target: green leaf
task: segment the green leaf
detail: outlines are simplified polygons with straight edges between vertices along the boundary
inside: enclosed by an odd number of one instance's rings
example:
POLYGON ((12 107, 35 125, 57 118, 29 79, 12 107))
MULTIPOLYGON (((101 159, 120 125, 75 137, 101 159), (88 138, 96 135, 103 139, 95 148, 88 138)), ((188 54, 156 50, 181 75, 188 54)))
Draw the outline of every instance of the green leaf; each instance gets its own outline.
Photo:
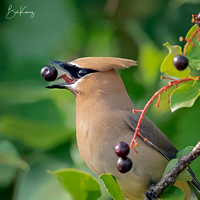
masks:
POLYGON ((192 107, 199 95, 200 95, 199 90, 196 86, 188 85, 189 84, 184 84, 175 89, 174 90, 171 95, 171 102, 170 100, 171 111, 173 112, 178 109, 184 107, 192 107))
POLYGON ((193 179, 192 175, 185 169, 185 170, 180 173, 177 177, 176 180, 183 181, 190 181, 190 183, 193 179))
POLYGON ((194 147, 192 146, 188 146, 186 147, 177 153, 176 157, 178 158, 189 154, 192 150, 194 147))
MULTIPOLYGON (((186 51, 186 55, 189 60, 189 62, 190 66, 196 70, 200 70, 200 42, 198 40, 198 34, 196 34, 193 39, 193 41, 192 39, 194 45, 196 46, 194 47, 193 48, 192 43, 189 44, 186 51)), ((190 40, 191 35, 198 29, 198 27, 196 23, 188 32, 186 36, 187 41, 189 38, 190 40)), ((185 45, 184 50, 186 47, 185 45)))
POLYGON ((16 175, 16 170, 18 169, 22 169, 24 170, 29 168, 28 164, 20 158, 20 157, 16 149, 11 142, 10 142, 6 140, 1 140, 0 143, 0 175, 1 173, 0 180, 0 186, 4 186, 4 187, 10 184, 15 177, 16 175))
POLYGON ((28 166, 26 162, 21 159, 14 146, 9 141, 3 140, 4 141, 0 141, 0 165, 5 165, 17 168, 26 169, 28 168, 28 166))
POLYGON ((91 199, 94 200, 99 199, 97 198, 101 196, 101 192, 99 183, 88 173, 80 170, 72 169, 62 169, 54 171, 49 171, 49 172, 57 177, 59 181, 62 185, 71 195, 75 200, 87 200, 91 199))
MULTIPOLYGON (((29 156, 29 160, 31 160, 31 165, 30 170, 26 171, 27 172, 19 175, 21 175, 17 182, 17 200, 72 200, 72 199, 69 193, 64 190, 62 186, 57 179, 52 177, 52 176, 47 173, 45 173, 47 169, 57 169, 60 167, 68 165, 67 160, 59 156, 61 154, 54 154, 48 155, 46 152, 38 151, 38 153, 35 152, 33 156, 29 156)), ((64 157, 67 158, 67 156, 64 157)))
MULTIPOLYGON (((185 38, 186 40, 190 39, 191 35, 192 37, 193 32, 197 30, 198 28, 197 24, 196 24, 192 26, 188 32, 185 38)), ((192 49, 193 48, 191 43, 190 43, 187 48, 186 54, 187 56, 188 52, 189 54, 192 49)), ((185 50, 185 45, 184 48, 185 50)))
POLYGON ((124 200, 124 197, 119 185, 116 179, 112 174, 106 173, 99 176, 99 177, 103 182, 108 192, 114 200, 124 200))
MULTIPOLYGON (((184 170, 177 176, 176 180, 183 181, 192 181, 193 178, 192 177, 190 173, 185 169, 186 170, 184 170)), ((175 166, 178 161, 178 159, 176 158, 174 159, 172 159, 167 165, 163 174, 163 177, 175 166)))
POLYGON ((190 72, 190 70, 188 66, 185 70, 181 71, 177 70, 173 64, 173 59, 176 55, 181 54, 182 54, 182 51, 180 46, 176 45, 172 46, 172 44, 171 46, 168 42, 163 45, 166 46, 167 49, 168 47, 169 52, 167 56, 165 58, 161 66, 160 71, 172 76, 174 76, 180 78, 185 78, 189 76, 190 72))
POLYGON ((175 186, 169 185, 171 186, 169 186, 165 189, 161 195, 160 199, 163 200, 175 200, 173 199, 180 200, 185 200, 185 195, 183 191, 179 188, 175 186))
POLYGON ((188 56, 189 60, 189 62, 190 66, 196 70, 200 70, 200 59, 194 59, 188 56))

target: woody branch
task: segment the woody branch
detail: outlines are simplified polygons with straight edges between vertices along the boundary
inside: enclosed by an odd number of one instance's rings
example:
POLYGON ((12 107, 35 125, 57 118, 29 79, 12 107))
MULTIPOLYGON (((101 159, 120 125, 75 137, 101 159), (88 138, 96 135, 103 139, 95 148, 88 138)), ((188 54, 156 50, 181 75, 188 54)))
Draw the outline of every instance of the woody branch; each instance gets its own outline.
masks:
POLYGON ((200 156, 200 140, 197 144, 189 154, 185 156, 179 158, 178 162, 176 164, 156 185, 150 187, 148 191, 146 192, 146 196, 145 200, 156 200, 167 187, 174 184, 178 175, 191 163, 199 156, 200 156))

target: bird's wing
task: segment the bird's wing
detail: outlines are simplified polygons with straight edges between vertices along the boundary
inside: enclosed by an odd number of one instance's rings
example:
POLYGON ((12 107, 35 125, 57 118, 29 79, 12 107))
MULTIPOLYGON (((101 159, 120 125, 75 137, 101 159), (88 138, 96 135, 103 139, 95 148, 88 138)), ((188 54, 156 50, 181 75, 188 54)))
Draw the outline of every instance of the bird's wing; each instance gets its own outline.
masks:
MULTIPOLYGON (((166 159, 170 160, 174 158, 176 158, 176 154, 178 151, 169 140, 153 122, 146 117, 144 117, 141 124, 139 131, 139 133, 148 140, 144 141, 145 143, 153 148, 163 155, 166 159)), ((129 112, 130 113, 126 114, 127 118, 129 118, 125 120, 128 122, 128 126, 133 130, 133 134, 135 132, 135 128, 136 128, 139 117, 139 114, 137 113, 133 114, 129 112)), ((192 182, 198 191, 200 191, 200 183, 195 176, 195 175, 191 168, 189 166, 188 171, 192 176, 193 177, 193 181, 192 182)))
MULTIPOLYGON (((169 140, 160 130, 153 122, 146 117, 144 117, 141 124, 139 131, 140 134, 146 139, 145 143, 158 151, 165 157, 169 160, 175 158, 176 156, 177 150, 172 144, 169 140)), ((126 115, 128 119, 127 120, 129 127, 133 130, 133 134, 135 132, 135 128, 136 128, 139 117, 140 116, 139 113, 131 114, 133 113, 128 113, 128 115, 126 115)))

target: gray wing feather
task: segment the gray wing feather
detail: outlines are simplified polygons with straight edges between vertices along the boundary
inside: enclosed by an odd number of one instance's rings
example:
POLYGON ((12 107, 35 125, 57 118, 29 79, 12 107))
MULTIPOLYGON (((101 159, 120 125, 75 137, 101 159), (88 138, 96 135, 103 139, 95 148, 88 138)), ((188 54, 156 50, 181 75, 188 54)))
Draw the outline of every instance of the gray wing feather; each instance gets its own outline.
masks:
MULTIPOLYGON (((170 141, 161 131, 153 122, 146 117, 144 117, 140 127, 139 132, 143 137, 147 138, 147 139, 146 143, 154 148, 162 154, 169 160, 175 158, 178 151, 172 144, 170 141)), ((130 113, 128 116, 128 120, 130 128, 134 131, 135 131, 139 117, 139 113, 135 113, 135 114, 130 113)))
MULTIPOLYGON (((147 138, 147 140, 143 142, 145 142, 145 143, 153 148, 163 155, 167 160, 172 160, 170 159, 176 158, 176 154, 178 151, 169 140, 161 131, 151 120, 146 117, 144 117, 140 127, 139 132, 143 137, 147 138)), ((130 113, 126 116, 128 116, 128 124, 131 129, 135 132, 135 129, 137 125, 138 120, 140 115, 137 113, 134 114, 130 113)), ((195 175, 191 168, 189 166, 188 171, 191 175, 192 175, 193 179, 192 183, 196 188, 199 192, 200 190, 200 183, 195 176, 195 175)))

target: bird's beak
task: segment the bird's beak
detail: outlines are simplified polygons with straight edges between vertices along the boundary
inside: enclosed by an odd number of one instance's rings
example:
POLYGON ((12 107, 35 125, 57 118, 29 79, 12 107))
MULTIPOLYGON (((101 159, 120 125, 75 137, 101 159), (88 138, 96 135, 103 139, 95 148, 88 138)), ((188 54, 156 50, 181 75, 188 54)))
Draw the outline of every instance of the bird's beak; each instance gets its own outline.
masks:
POLYGON ((71 63, 56 61, 49 61, 50 65, 53 65, 56 69, 58 71, 58 75, 55 81, 56 83, 45 87, 50 89, 55 88, 64 89, 68 89, 72 88, 70 86, 75 83, 78 79, 75 75, 76 73, 77 67, 71 64, 71 63))

